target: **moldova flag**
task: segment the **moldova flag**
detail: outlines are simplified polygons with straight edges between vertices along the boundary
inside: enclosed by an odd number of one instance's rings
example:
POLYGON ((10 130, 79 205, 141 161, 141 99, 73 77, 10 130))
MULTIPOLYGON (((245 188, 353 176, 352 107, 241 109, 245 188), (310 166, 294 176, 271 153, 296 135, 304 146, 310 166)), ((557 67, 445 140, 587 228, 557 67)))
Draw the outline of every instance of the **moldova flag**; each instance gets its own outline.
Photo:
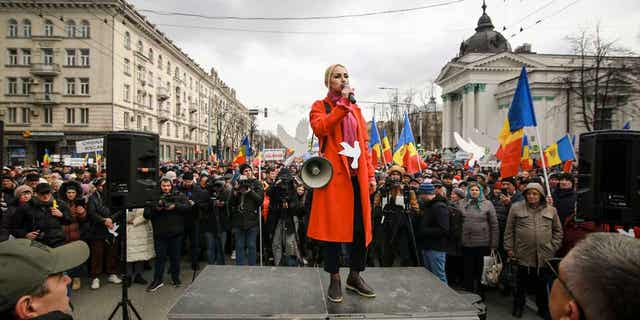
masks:
POLYGON ((382 133, 382 146, 384 163, 388 163, 392 162, 392 155, 391 148, 387 134, 386 129, 383 128, 382 133))
POLYGON ((415 144, 414 138, 407 113, 404 113, 404 126, 401 132, 393 157, 393 161, 398 164, 405 167, 409 174, 413 174, 419 171, 420 162, 415 160, 415 158, 419 157, 415 144))
POLYGON ((520 163, 522 170, 527 170, 525 171, 532 170, 533 168, 533 161, 530 156, 530 147, 528 143, 528 139, 526 135, 524 135, 522 141, 522 152, 521 163, 520 163))
POLYGON ((630 130, 631 128, 631 120, 630 120, 626 122, 623 127, 624 130, 630 130))
POLYGON ((242 164, 247 163, 247 161, 251 154, 249 140, 247 135, 243 139, 242 143, 239 150, 237 154, 234 158, 232 162, 233 163, 238 164, 242 164))
POLYGON ((45 153, 43 157, 42 166, 49 166, 51 161, 50 158, 49 154, 48 149, 45 148, 45 153))
POLYGON ((371 138, 369 142, 369 146, 371 151, 371 161, 373 166, 378 167, 379 160, 382 160, 382 148, 381 141, 375 119, 374 117, 371 124, 370 134, 371 138))
POLYGON ((501 161, 500 171, 503 178, 514 176, 518 173, 522 152, 524 132, 524 127, 529 126, 537 126, 534 110, 525 67, 523 66, 512 102, 508 112, 508 116, 498 137, 500 146, 495 156, 501 161))

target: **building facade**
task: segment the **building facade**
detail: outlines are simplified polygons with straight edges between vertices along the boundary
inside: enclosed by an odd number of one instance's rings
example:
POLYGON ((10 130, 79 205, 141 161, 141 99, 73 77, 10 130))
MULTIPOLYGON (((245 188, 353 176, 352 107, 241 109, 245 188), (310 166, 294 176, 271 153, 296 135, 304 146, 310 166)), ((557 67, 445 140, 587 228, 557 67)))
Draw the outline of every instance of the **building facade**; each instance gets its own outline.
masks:
POLYGON ((640 122, 637 101, 640 84, 637 73, 628 66, 640 65, 638 57, 607 57, 602 60, 602 74, 612 76, 605 83, 612 88, 607 92, 600 89, 598 96, 604 95, 603 109, 596 113, 599 120, 584 119, 595 116, 587 111, 593 104, 594 83, 599 83, 603 88, 604 80, 580 82, 580 70, 593 71, 596 57, 585 56, 535 53, 528 44, 512 51, 509 43, 494 27, 484 7, 474 35, 461 44, 459 54, 445 65, 435 81, 443 90, 443 122, 442 131, 443 147, 457 147, 453 137, 454 131, 496 152, 498 145, 497 138, 508 112, 522 67, 526 66, 541 141, 536 141, 535 128, 525 128, 530 141, 533 145, 548 146, 567 133, 578 134, 595 129, 588 124, 598 122, 600 129, 619 129, 628 121, 632 121, 632 127, 639 128, 640 122), (584 84, 582 90, 576 90, 580 83, 584 84))
POLYGON ((184 159, 205 158, 209 146, 223 154, 229 154, 240 142, 236 137, 248 133, 250 123, 248 111, 236 97, 236 92, 221 80, 214 69, 207 72, 124 0, 92 1, 0 1, 0 33, 4 36, 0 46, 6 62, 0 65, 1 82, 0 118, 5 124, 4 144, 7 163, 21 162, 31 164, 42 158, 46 150, 51 154, 74 154, 76 141, 101 137, 107 132, 128 130, 157 133, 160 137, 159 151, 162 160, 173 160, 179 155, 184 159), (222 122, 235 124, 222 133, 222 122))

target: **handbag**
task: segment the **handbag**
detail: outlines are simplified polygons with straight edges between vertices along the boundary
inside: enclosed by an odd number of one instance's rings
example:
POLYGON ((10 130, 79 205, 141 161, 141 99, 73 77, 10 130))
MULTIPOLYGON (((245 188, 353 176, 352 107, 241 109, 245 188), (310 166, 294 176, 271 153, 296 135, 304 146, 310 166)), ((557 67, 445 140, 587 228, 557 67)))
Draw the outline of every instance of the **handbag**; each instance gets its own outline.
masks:
POLYGON ((500 279, 500 275, 503 269, 503 264, 500 256, 496 249, 491 250, 490 256, 484 256, 484 265, 482 279, 482 284, 490 286, 494 286, 498 284, 500 279))

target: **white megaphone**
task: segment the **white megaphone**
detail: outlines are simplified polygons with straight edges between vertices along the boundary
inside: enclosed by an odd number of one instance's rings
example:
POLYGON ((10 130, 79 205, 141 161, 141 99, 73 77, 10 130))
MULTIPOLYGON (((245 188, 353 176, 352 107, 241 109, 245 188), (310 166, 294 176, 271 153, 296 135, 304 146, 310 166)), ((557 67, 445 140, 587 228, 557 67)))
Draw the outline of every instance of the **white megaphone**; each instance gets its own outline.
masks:
POLYGON ((332 177, 333 173, 333 169, 331 164, 326 158, 315 156, 308 159, 303 163, 302 168, 300 172, 300 177, 303 182, 307 187, 312 188, 321 188, 327 185, 330 181, 332 177))

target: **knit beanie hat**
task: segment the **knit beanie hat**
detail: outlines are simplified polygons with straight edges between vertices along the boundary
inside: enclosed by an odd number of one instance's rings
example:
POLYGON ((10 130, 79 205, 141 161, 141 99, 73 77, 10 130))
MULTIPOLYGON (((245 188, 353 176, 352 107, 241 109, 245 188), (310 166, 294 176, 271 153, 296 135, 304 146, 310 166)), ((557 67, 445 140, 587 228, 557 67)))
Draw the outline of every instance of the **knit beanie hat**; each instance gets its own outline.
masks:
POLYGON ((435 192, 435 187, 430 183, 421 183, 419 187, 417 193, 420 194, 428 194, 426 195, 434 194, 435 192))
POLYGON ((456 194, 458 197, 462 199, 465 198, 465 193, 463 189, 459 188, 454 188, 452 192, 456 194))
POLYGON ((17 187, 14 192, 14 195, 16 198, 20 196, 24 193, 26 192, 30 192, 33 193, 33 191, 31 187, 27 185, 21 185, 17 187))

